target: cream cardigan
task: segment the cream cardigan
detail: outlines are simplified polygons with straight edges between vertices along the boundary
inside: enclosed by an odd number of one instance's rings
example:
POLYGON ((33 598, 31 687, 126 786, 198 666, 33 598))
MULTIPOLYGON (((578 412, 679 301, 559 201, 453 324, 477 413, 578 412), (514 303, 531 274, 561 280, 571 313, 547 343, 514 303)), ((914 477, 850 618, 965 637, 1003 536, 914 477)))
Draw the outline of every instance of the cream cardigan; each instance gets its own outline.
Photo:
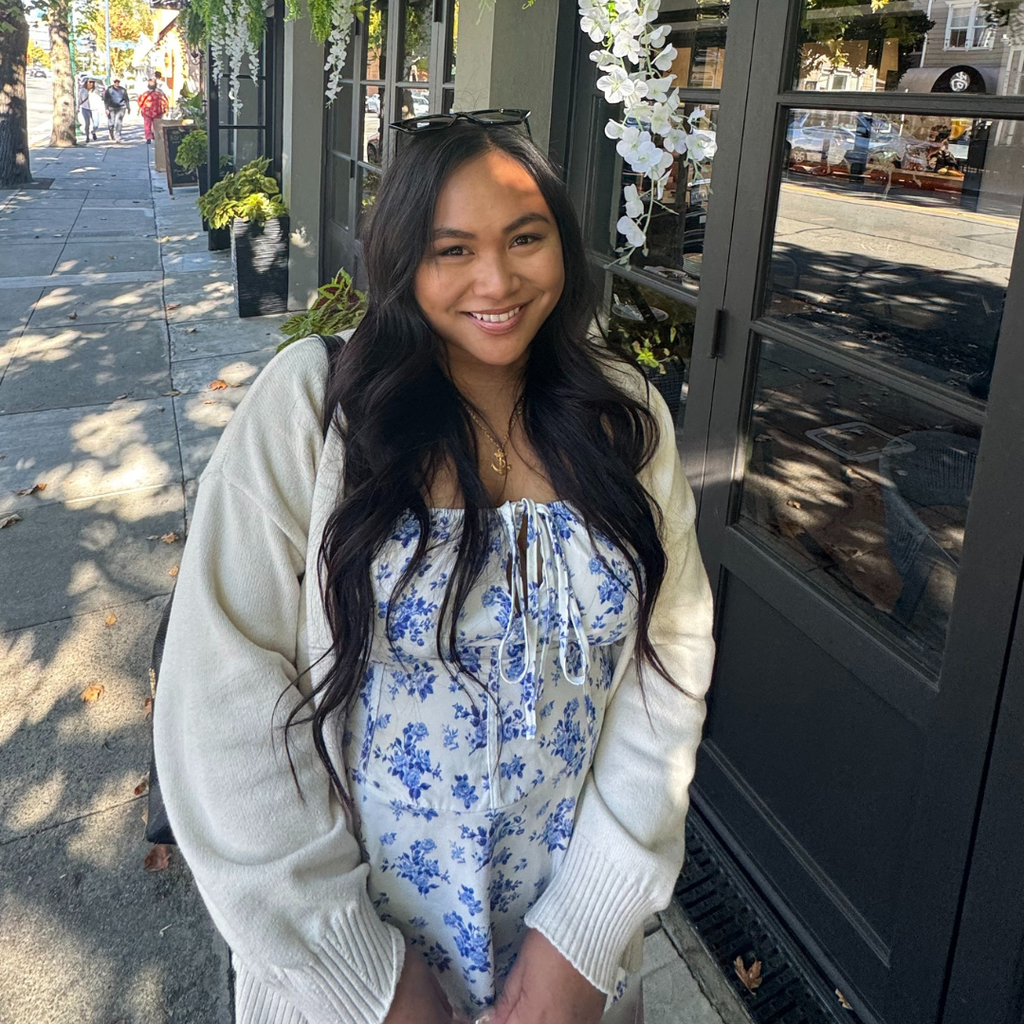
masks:
MULTIPOLYGON (((380 1024, 388 1010, 405 957, 402 935, 379 919, 367 896, 365 867, 341 803, 333 794, 307 728, 290 730, 290 750, 303 798, 295 792, 280 728, 289 710, 323 673, 317 660, 331 642, 318 591, 316 560, 324 525, 340 494, 343 444, 333 429, 324 444, 320 422, 328 360, 319 339, 308 339, 286 348, 261 374, 234 414, 202 478, 167 635, 154 722, 156 756, 162 791, 176 837, 214 921, 233 951, 236 970, 236 1018, 239 1024, 380 1024)), ((663 439, 641 480, 664 511, 663 538, 669 566, 649 634, 679 690, 647 670, 642 696, 628 639, 617 660, 609 707, 564 860, 524 922, 543 933, 599 990, 610 991, 619 966, 637 969, 643 921, 668 904, 683 860, 685 817, 713 659, 711 594, 695 541, 693 496, 678 463, 672 423, 663 400, 652 390, 650 404, 660 419, 663 439)), ((642 379, 630 374, 625 384, 643 395, 642 379)))

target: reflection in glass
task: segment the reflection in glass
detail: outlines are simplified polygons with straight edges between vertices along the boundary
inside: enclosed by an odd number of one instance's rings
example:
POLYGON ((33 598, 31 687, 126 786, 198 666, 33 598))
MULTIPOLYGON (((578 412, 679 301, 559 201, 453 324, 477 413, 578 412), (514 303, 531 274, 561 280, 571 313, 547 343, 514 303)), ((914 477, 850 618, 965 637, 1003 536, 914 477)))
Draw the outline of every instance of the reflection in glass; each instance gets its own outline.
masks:
POLYGON ((378 86, 368 86, 364 88, 363 113, 363 130, 360 148, 360 158, 370 163, 379 165, 381 161, 382 137, 382 126, 384 115, 382 108, 385 98, 384 92, 378 86))
POLYGON ((1024 11, 1021 0, 958 0, 949 3, 936 0, 885 0, 868 5, 856 0, 803 0, 792 87, 804 90, 1019 94, 1021 90, 1021 63, 1024 50, 1024 11))
POLYGON ((684 419, 692 350, 695 310, 692 306, 672 299, 613 274, 607 274, 605 283, 606 297, 603 321, 609 343, 638 368, 665 399, 676 425, 678 437, 681 432, 684 419))
POLYGON ((357 215, 357 231, 361 230, 364 224, 365 217, 369 215, 374 206, 381 179, 379 173, 365 168, 359 168, 359 191, 359 207, 357 215))
POLYGON ((429 81, 429 60, 431 41, 433 0, 405 0, 404 8, 403 33, 400 42, 399 65, 399 81, 429 81))
POLYGON ((875 359, 971 399, 986 399, 1024 193, 1024 124, 1006 120, 795 110, 790 113, 769 277, 766 315, 812 332, 815 337, 836 348, 875 359))
POLYGON ((933 674, 938 675, 960 559, 980 435, 978 427, 784 345, 762 340, 747 445, 748 458, 739 521, 771 545, 812 584, 822 588, 846 608, 853 608, 877 623, 933 674))
POLYGON ((421 116, 429 112, 429 88, 398 88, 396 92, 395 120, 401 120, 421 116))
POLYGON ((669 24, 673 27, 668 41, 677 49, 677 55, 668 73, 676 75, 674 85, 681 88, 721 88, 724 65, 729 7, 729 0, 685 0, 681 3, 664 6, 656 24, 669 24))
POLYGON ((366 16, 367 51, 363 78, 382 81, 386 76, 388 23, 388 0, 371 0, 366 16))
POLYGON ((325 204, 325 222, 328 226, 328 230, 337 229, 348 232, 350 225, 350 192, 353 179, 350 174, 351 162, 347 159, 337 159, 330 162, 331 169, 325 204))
POLYGON ((351 148, 353 144, 352 131, 352 115, 353 85, 345 83, 340 86, 336 97, 330 108, 329 127, 332 152, 337 155, 351 156, 351 148))
MULTIPOLYGON (((668 186, 661 202, 655 206, 647 236, 647 254, 635 249, 630 264, 691 290, 697 287, 701 273, 708 202, 711 192, 712 167, 716 145, 716 121, 719 107, 712 105, 702 105, 705 115, 698 123, 701 142, 706 158, 695 166, 677 157, 671 169, 668 186)), ((621 187, 634 183, 641 191, 646 185, 641 177, 624 164, 618 197, 622 201, 621 187)), ((680 106, 687 116, 699 107, 693 103, 680 106)), ((624 204, 614 220, 625 212, 624 204)))
POLYGON ((454 83, 456 71, 458 31, 459 19, 459 0, 453 0, 448 32, 448 53, 447 57, 445 83, 454 83))

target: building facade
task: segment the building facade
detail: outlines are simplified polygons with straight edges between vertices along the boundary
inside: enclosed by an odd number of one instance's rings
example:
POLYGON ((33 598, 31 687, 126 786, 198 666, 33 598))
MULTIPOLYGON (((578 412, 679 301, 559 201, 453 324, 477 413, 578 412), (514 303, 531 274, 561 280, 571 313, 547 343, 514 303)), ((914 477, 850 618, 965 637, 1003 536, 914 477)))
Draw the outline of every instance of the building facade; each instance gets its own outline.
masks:
POLYGON ((823 1013, 880 1024, 996 1024, 1020 1020, 1024 997, 1024 838, 1018 801, 1024 779, 1024 641, 1017 614, 1024 562, 1024 400, 1024 247, 1019 230, 1024 184, 1024 6, 1015 0, 891 0, 864 4, 797 0, 663 0, 681 99, 706 134, 704 162, 676 168, 644 253, 617 263, 621 189, 632 179, 602 130, 609 116, 573 3, 446 0, 371 0, 354 39, 338 99, 325 107, 323 54, 302 22, 273 24, 275 86, 260 113, 292 215, 291 302, 301 309, 340 266, 361 279, 360 229, 394 145, 386 122, 423 110, 530 107, 534 136, 563 170, 582 221, 612 338, 670 344, 669 372, 654 380, 675 407, 678 446, 699 502, 699 540, 717 600, 718 662, 694 793, 694 826, 713 838, 773 922, 819 975, 823 1013))

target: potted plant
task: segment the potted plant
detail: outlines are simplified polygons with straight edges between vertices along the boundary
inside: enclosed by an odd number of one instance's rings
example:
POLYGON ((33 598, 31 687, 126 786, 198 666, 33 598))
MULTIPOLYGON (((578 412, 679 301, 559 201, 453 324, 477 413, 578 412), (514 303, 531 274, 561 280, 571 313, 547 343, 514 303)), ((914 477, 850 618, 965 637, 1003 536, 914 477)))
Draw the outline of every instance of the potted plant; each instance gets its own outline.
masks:
POLYGON ((358 325, 366 311, 366 294, 354 288, 350 274, 340 269, 334 279, 318 289, 318 297, 310 308, 289 318, 280 329, 286 340, 278 347, 278 352, 297 340, 314 334, 335 335, 358 325))
POLYGON ((685 322, 672 322, 666 311, 648 305, 639 294, 631 291, 632 302, 623 302, 617 299, 613 303, 608 336, 611 343, 616 346, 635 364, 665 399, 674 420, 682 405, 682 391, 685 380, 685 366, 692 349, 692 324, 685 322))
POLYGON ((230 228, 232 261, 238 316, 245 317, 284 312, 287 308, 287 269, 289 222, 286 208, 276 180, 267 174, 269 159, 259 158, 242 167, 239 171, 227 174, 198 199, 200 211, 213 229, 230 228))
POLYGON ((197 173, 200 195, 204 194, 208 191, 209 185, 207 170, 207 135, 205 129, 197 128, 189 132, 182 140, 178 147, 175 157, 175 163, 186 171, 197 173))

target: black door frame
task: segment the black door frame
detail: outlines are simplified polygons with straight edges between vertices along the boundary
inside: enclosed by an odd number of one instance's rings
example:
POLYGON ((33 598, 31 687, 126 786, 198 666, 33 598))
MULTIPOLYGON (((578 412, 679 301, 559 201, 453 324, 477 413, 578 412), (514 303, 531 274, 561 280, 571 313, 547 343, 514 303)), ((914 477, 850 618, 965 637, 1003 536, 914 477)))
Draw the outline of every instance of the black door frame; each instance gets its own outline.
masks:
MULTIPOLYGON (((725 564, 833 654, 842 635, 840 658, 864 677, 883 652, 896 670, 877 690, 913 721, 928 724, 923 773, 943 797, 919 805, 908 846, 912 853, 904 875, 905 908, 892 949, 892 971, 912 980, 878 1007, 883 1019, 909 1024, 917 1007, 923 1011, 922 1021, 936 1020, 948 962, 945 952, 929 961, 920 954, 936 936, 953 935, 992 726, 1013 621, 1024 554, 1024 477, 1011 440, 1024 436, 1024 408, 1017 393, 1024 373, 1024 355, 1014 341, 1024 317, 1024 245, 1019 231, 990 394, 944 662, 937 689, 911 662, 895 659, 878 634, 851 619, 782 563, 768 559, 754 541, 731 530, 738 482, 743 474, 745 424, 759 336, 791 345, 843 366, 843 360, 815 339, 758 318, 773 230, 787 108, 804 108, 998 117, 1024 116, 1024 97, 797 92, 789 88, 787 58, 797 43, 799 4, 780 0, 759 0, 756 33, 757 59, 751 68, 723 325, 712 396, 691 377, 691 399, 711 402, 699 529, 702 547, 719 600, 725 564), (999 548, 985 539, 1002 538, 999 548), (898 941, 914 934, 920 941, 898 941), (776 55, 770 66, 763 55, 776 55)), ((705 743, 703 781, 699 772, 694 799, 790 926, 848 995, 856 990, 839 965, 833 963, 744 849, 709 797, 707 764, 716 762, 714 743, 705 743)), ((867 1020, 872 1017, 864 1003, 855 1007, 867 1020)))

